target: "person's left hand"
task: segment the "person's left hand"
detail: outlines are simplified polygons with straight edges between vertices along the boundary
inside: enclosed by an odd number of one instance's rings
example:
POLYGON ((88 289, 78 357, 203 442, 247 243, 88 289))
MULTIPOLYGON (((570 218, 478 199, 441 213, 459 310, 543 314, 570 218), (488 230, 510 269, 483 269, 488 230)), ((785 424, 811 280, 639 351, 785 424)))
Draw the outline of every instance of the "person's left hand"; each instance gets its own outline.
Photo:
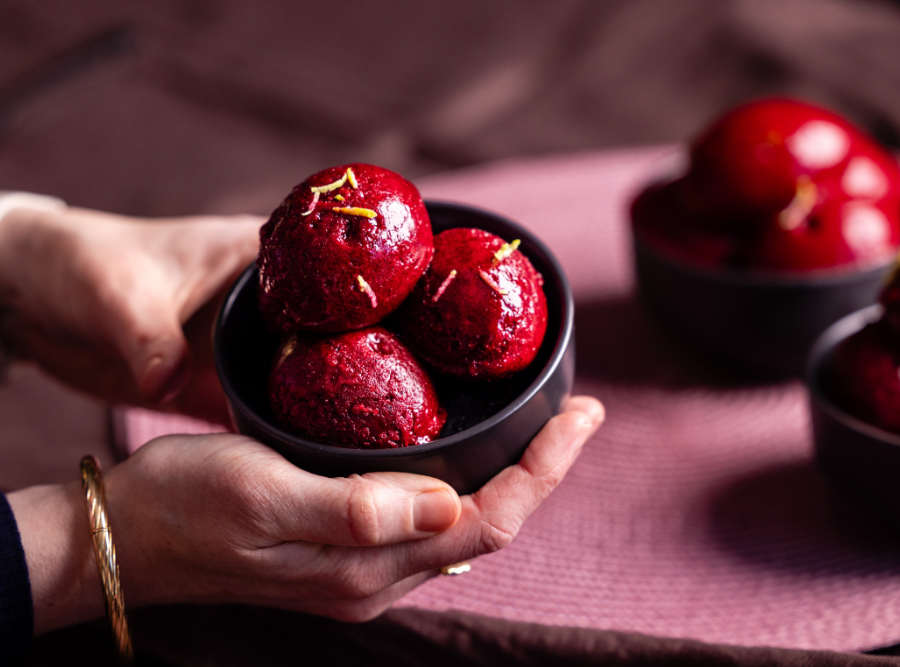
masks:
MULTIPOLYGON (((527 448, 519 462, 506 468, 473 494, 460 497, 442 480, 406 473, 378 472, 327 479, 296 467, 270 448, 238 434, 172 435, 152 441, 104 475, 108 517, 128 607, 175 603, 253 604, 294 610, 355 622, 372 619, 443 566, 494 552, 510 543, 526 519, 558 485, 604 417, 604 407, 593 397, 577 396, 567 400, 563 412, 548 421, 527 448)), ((81 483, 24 488, 9 495, 26 556, 34 605, 36 634, 102 616, 103 603, 81 483)))
POLYGON ((143 220, 72 208, 56 214, 18 209, 8 213, 0 227, 0 332, 18 357, 33 360, 64 382, 107 400, 157 407, 162 406, 227 424, 224 399, 212 365, 211 326, 220 294, 243 268, 255 259, 258 249, 258 230, 264 219, 250 216, 143 220))

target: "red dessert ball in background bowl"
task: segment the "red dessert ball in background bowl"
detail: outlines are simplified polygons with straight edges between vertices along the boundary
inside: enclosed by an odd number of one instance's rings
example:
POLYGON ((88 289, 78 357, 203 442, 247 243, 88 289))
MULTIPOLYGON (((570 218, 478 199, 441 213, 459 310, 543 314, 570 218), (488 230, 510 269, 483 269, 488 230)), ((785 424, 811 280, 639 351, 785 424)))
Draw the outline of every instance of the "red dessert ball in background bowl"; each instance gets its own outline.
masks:
POLYGON ((842 340, 835 347, 832 355, 829 393, 843 409, 867 423, 900 436, 900 272, 896 269, 880 293, 881 317, 876 321, 866 324, 863 328, 842 340))
POLYGON ((801 101, 779 99, 759 101, 739 107, 714 122, 691 146, 688 171, 667 181, 654 183, 637 196, 632 207, 632 225, 638 281, 643 300, 662 321, 708 356, 734 369, 770 375, 799 373, 811 343, 831 322, 875 301, 883 277, 900 245, 900 172, 894 159, 865 134, 835 113, 801 101))
POLYGON ((334 332, 363 328, 381 321, 405 299, 429 263, 433 252, 432 232, 426 208, 415 186, 394 172, 368 164, 349 164, 320 171, 296 187, 262 228, 259 258, 261 303, 271 327, 288 333, 298 330, 334 332))
POLYGON ((835 348, 830 393, 843 409, 867 423, 900 436, 900 352, 900 337, 883 319, 869 324, 843 341, 835 348))
POLYGON ((508 376, 527 367, 537 354, 547 328, 547 306, 542 287, 543 279, 522 252, 518 251, 519 239, 506 240, 480 229, 454 228, 440 233, 434 239, 435 253, 431 264, 397 315, 398 327, 404 338, 424 361, 439 371, 469 380, 490 380, 508 376))
POLYGON ((817 461, 840 489, 872 513, 887 520, 895 529, 900 528, 900 496, 897 492, 897 481, 900 476, 900 380, 897 375, 900 364, 900 338, 887 321, 882 305, 873 305, 849 315, 835 323, 822 334, 811 351, 807 367, 807 378, 816 457, 817 461))
POLYGON ((372 328, 331 335, 292 335, 279 347, 268 383, 268 389, 271 407, 280 424, 290 432, 318 442, 348 447, 384 449, 423 444, 435 439, 446 421, 446 412, 439 407, 437 394, 426 372, 401 342, 383 327, 372 328))
MULTIPOLYGON (((479 228, 502 239, 521 239, 517 252, 523 254, 543 278, 546 303, 546 332, 533 361, 527 367, 506 377, 477 383, 435 374, 430 375, 441 406, 447 411, 447 420, 437 437, 428 443, 382 449, 342 447, 298 435, 282 427, 269 401, 269 376, 284 336, 269 327, 260 311, 259 271, 256 266, 249 267, 233 286, 217 319, 214 350, 217 371, 228 400, 237 430, 268 445, 305 470, 330 477, 377 471, 398 471, 429 475, 446 481, 460 493, 472 493, 507 466, 517 462, 530 441, 550 418, 559 413, 572 387, 574 376, 574 308, 571 291, 563 270, 549 249, 526 229, 498 215, 470 207, 433 202, 425 203, 435 234, 454 228, 479 228)), ((353 406, 375 407, 358 401, 353 406)))

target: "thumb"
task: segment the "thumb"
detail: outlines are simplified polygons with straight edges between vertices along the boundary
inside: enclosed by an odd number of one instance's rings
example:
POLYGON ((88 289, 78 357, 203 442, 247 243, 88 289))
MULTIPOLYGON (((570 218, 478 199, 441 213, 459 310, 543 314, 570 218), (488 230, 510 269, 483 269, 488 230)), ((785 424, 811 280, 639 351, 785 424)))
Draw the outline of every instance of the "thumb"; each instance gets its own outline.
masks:
POLYGON ((128 335, 122 336, 119 342, 120 350, 129 366, 141 398, 153 404, 163 404, 169 402, 177 395, 189 380, 191 368, 189 348, 180 324, 176 319, 161 318, 152 322, 144 322, 128 335))
POLYGON ((425 538, 448 529, 456 523, 461 513, 460 499, 449 485, 434 478, 406 473, 378 472, 344 478, 323 478, 295 468, 281 488, 294 490, 282 499, 276 522, 277 541, 301 541, 343 546, 372 546, 390 544, 425 538))

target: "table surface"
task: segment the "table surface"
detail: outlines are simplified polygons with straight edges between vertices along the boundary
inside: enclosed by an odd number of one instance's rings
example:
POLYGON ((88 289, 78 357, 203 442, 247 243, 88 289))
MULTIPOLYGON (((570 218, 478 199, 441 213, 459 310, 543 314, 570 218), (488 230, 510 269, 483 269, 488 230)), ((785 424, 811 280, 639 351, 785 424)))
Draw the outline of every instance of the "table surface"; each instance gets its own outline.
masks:
MULTIPOLYGON (((814 465, 804 386, 797 381, 771 385, 746 385, 707 366, 651 322, 635 299, 626 209, 633 194, 677 148, 652 147, 511 161, 434 177, 419 182, 424 197, 474 204, 517 220, 540 236, 558 256, 571 280, 576 298, 577 377, 575 391, 595 395, 607 405, 608 419, 558 490, 534 513, 510 548, 478 560, 467 576, 432 580, 406 596, 397 606, 472 612, 517 621, 630 631, 732 644, 859 651, 900 641, 900 541, 846 502, 814 465)), ((7 489, 38 481, 72 479, 79 455, 92 450, 109 457, 102 406, 70 393, 24 369, 17 369, 10 384, 0 390, 0 442, 15 465, 0 471, 0 485, 7 489), (54 418, 40 421, 50 405, 54 418)), ((204 430, 205 426, 133 410, 126 414, 130 437, 138 443, 163 432, 204 430)))

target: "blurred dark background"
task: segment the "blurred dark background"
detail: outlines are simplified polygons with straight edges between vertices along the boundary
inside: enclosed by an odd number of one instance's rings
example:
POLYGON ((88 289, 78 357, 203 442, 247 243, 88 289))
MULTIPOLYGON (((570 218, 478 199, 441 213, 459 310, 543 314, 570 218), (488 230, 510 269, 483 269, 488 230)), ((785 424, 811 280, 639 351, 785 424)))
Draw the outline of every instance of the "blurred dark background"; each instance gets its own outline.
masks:
POLYGON ((155 0, 144 4, 107 0, 0 0, 0 188, 54 193, 75 204, 141 215, 250 211, 268 213, 297 181, 323 166, 352 160, 376 162, 412 177, 490 160, 601 147, 685 141, 721 110, 754 96, 782 93, 805 97, 837 109, 890 145, 900 144, 900 4, 884 0, 515 0, 431 2, 358 0, 332 1, 155 0))

